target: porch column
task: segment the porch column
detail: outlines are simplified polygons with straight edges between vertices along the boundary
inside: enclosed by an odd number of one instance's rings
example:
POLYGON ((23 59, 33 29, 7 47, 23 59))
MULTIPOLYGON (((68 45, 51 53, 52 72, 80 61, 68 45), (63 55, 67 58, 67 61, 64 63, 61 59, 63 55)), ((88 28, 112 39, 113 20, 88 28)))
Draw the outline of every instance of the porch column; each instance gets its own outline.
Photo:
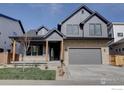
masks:
POLYGON ((48 62, 48 41, 46 39, 46 62, 48 62))
POLYGON ((16 50, 15 49, 16 45, 16 41, 14 39, 13 44, 13 48, 12 57, 12 61, 15 61, 15 54, 16 50))
POLYGON ((63 61, 64 59, 64 48, 63 39, 61 42, 61 49, 60 56, 60 60, 63 61))

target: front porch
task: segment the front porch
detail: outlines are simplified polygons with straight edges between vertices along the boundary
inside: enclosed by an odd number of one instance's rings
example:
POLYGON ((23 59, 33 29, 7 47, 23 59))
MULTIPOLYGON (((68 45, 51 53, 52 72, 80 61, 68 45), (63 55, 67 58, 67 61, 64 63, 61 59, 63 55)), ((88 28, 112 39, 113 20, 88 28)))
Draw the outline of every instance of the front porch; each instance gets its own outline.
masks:
POLYGON ((53 30, 53 32, 47 35, 47 37, 44 37, 44 38, 40 36, 28 36, 26 35, 22 36, 10 37, 13 42, 12 47, 12 59, 13 63, 15 60, 16 48, 16 44, 19 43, 20 43, 21 47, 21 50, 19 56, 19 60, 17 61, 32 61, 36 62, 37 61, 44 62, 48 62, 53 61, 53 62, 57 61, 61 62, 60 61, 62 62, 64 60, 63 58, 64 54, 63 50, 64 52, 63 46, 64 48, 63 42, 63 38, 57 33, 59 32, 55 33, 53 30), (54 33, 57 37, 58 38, 55 38, 54 33), (54 35, 54 39, 53 38, 54 35))
MULTIPOLYGON (((19 61, 43 61, 47 62, 52 61, 58 61, 63 60, 62 58, 63 44, 62 46, 63 42, 64 41, 41 41, 43 42, 37 41, 39 42, 35 41, 30 41, 30 44, 27 50, 26 51, 26 55, 24 54, 19 54, 19 61)), ((16 50, 15 52, 16 44, 16 40, 14 40, 13 47, 12 57, 12 61, 15 61, 15 56, 16 50)))

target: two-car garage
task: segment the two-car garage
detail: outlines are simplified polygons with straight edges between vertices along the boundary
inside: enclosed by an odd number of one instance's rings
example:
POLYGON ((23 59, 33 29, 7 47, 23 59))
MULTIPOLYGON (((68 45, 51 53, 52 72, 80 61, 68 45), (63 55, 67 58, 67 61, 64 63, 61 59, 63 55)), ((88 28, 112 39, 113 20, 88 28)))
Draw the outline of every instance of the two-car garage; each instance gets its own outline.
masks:
POLYGON ((102 64, 102 58, 101 49, 99 48, 69 48, 69 64, 102 64))

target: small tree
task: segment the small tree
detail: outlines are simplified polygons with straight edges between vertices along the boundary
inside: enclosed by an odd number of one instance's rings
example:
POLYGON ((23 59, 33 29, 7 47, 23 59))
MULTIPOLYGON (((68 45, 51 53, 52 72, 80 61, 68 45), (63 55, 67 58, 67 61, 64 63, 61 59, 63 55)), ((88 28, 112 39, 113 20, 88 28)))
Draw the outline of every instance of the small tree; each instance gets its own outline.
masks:
POLYGON ((26 53, 29 48, 30 44, 30 39, 27 35, 27 32, 22 39, 21 42, 23 44, 24 52, 24 56, 26 56, 26 53))
MULTIPOLYGON (((23 53, 25 57, 26 55, 27 50, 28 51, 30 44, 30 39, 27 35, 27 32, 22 39, 21 42, 22 46, 23 44, 24 51, 23 52, 25 53, 23 53)), ((23 73, 24 71, 24 64, 23 66, 23 73)))

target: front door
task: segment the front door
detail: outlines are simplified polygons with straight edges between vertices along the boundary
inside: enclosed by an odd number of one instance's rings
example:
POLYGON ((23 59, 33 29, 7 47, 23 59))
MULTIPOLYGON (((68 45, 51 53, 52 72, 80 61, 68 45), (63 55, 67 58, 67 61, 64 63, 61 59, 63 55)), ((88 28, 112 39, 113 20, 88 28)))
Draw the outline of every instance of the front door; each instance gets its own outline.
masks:
POLYGON ((50 61, 60 60, 60 42, 49 42, 49 53, 50 61))

